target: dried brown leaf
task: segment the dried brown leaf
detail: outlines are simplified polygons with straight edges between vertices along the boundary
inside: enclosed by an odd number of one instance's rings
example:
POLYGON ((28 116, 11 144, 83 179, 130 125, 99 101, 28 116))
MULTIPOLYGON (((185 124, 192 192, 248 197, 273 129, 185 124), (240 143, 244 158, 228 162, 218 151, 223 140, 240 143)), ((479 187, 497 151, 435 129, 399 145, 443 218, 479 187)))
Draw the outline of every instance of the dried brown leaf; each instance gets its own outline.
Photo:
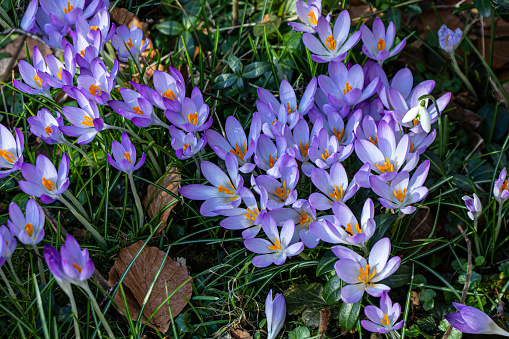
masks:
POLYGON ((113 22, 117 25, 119 26, 128 24, 134 16, 134 13, 130 12, 126 9, 124 8, 114 7, 110 12, 110 17, 113 22))
POLYGON ((248 332, 243 329, 238 329, 230 328, 230 332, 233 339, 251 339, 253 338, 248 332))
MULTIPOLYGON (((156 224, 161 223, 156 233, 157 234, 166 228, 168 218, 174 205, 166 209, 164 209, 176 199, 173 196, 162 190, 152 185, 149 185, 146 196, 143 198, 143 203, 146 208, 148 204, 147 213, 151 219, 161 212, 159 219, 156 224)), ((167 171, 165 176, 159 179, 156 183, 167 190, 177 195, 180 184, 181 177, 177 168, 173 167, 167 171)))
MULTIPOLYGON (((169 300, 173 317, 177 316, 187 304, 186 298, 190 299, 192 295, 191 279, 186 269, 170 258, 166 258, 164 264, 151 292, 141 318, 145 324, 154 312, 156 313, 150 320, 147 325, 166 334, 171 324, 171 317, 166 299, 173 291, 178 290, 169 300), (164 305, 156 312, 158 307, 164 303, 164 305), (184 283, 185 285, 178 289, 184 283)), ((146 246, 133 264, 122 283, 130 313, 133 320, 137 319, 148 291, 165 257, 165 253, 156 247, 150 247, 146 246)), ((126 270, 128 266, 143 245, 143 240, 138 242, 122 250, 110 271, 108 283, 112 286, 117 283, 126 270)), ((121 307, 120 312, 125 314, 124 304, 121 293, 117 293, 114 298, 121 307)))

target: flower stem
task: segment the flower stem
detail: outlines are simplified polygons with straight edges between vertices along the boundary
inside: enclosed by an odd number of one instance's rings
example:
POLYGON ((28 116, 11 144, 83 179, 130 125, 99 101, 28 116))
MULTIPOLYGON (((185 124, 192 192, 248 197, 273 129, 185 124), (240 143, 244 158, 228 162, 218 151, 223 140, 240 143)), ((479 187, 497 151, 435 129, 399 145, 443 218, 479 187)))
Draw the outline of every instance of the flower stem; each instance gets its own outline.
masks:
POLYGON ((115 337, 111 329, 102 312, 97 302, 95 297, 89 287, 87 282, 85 280, 85 282, 81 287, 85 290, 89 297, 92 303, 97 315, 102 323, 107 332, 110 339, 115 339, 115 337))
POLYGON ((73 214, 85 227, 100 243, 104 248, 108 248, 105 240, 95 229, 82 215, 78 213, 74 207, 61 196, 58 196, 57 199, 58 200, 64 204, 73 214))
POLYGON ((81 148, 70 142, 66 140, 64 140, 64 144, 74 149, 79 152, 90 165, 94 170, 97 170, 97 165, 81 148))
POLYGON ((73 318, 75 333, 75 337, 76 339, 80 339, 80 332, 78 320, 78 312, 75 300, 73 295, 72 288, 71 288, 69 292, 70 293, 66 293, 68 296, 70 300, 72 312, 73 312, 73 318))
POLYGON ((478 96, 470 81, 468 80, 459 67, 459 66, 453 51, 450 55, 453 65, 454 70, 464 83, 468 89, 474 96, 478 100, 478 96))
POLYGON ((197 178, 200 179, 201 179, 201 171, 200 164, 195 155, 192 156, 192 157, 196 165, 196 170, 197 178))
POLYGON ((12 288, 12 287, 9 282, 3 271, 3 270, 0 265, 0 275, 4 281, 5 285, 6 284, 8 291, 10 295, 13 300, 16 300, 16 296, 12 288))
POLYGON ((42 284, 45 285, 47 284, 46 277, 45 279, 44 267, 42 262, 40 253, 37 246, 38 245, 32 244, 32 246, 37 256, 38 266, 40 276, 42 284))
POLYGON ((481 255, 479 239, 479 235, 477 233, 477 229, 478 223, 477 216, 474 220, 474 223, 473 227, 475 231, 475 235, 474 239, 477 255, 478 256, 480 256, 481 255))
POLYGON ((132 175, 132 173, 127 173, 129 178, 131 188, 139 214, 139 229, 141 229, 142 228, 144 223, 143 222, 144 218, 143 213, 143 207, 141 203, 140 199, 137 193, 136 189, 132 175))
POLYGON ((66 191, 62 194, 64 194, 66 198, 68 198, 83 215, 86 219, 90 221, 91 220, 88 214, 81 203, 79 202, 75 196, 68 191, 66 191))
POLYGON ((498 238, 501 228, 502 221, 503 217, 502 214, 503 204, 499 202, 498 217, 493 240, 493 248, 495 243, 498 238))
POLYGON ((12 264, 11 258, 7 258, 7 262, 13 276, 16 282, 20 287, 20 291, 22 292, 24 298, 28 299, 28 295, 22 287, 23 287, 23 284, 17 275, 13 265, 12 264))

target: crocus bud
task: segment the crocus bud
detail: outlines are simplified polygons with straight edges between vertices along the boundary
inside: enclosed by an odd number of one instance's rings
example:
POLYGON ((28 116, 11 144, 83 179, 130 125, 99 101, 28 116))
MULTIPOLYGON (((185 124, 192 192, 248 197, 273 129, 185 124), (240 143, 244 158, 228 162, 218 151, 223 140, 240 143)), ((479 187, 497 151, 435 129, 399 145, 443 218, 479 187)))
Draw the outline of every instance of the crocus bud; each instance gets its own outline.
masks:
POLYGON ((509 192, 507 178, 507 171, 505 167, 500 173, 499 177, 495 182, 493 190, 493 194, 495 198, 500 204, 504 204, 504 203, 509 197, 509 192))
POLYGON ((462 197, 468 210, 468 215, 471 220, 474 220, 478 218, 482 212, 482 206, 480 201, 477 195, 474 193, 472 198, 468 196, 466 196, 462 197))
POLYGON ((438 32, 439 42, 440 47, 448 53, 454 53, 455 48, 456 49, 460 42, 463 34, 462 29, 458 28, 454 31, 450 30, 445 24, 441 26, 438 32))
POLYGON ((453 302, 453 305, 460 313, 452 313, 444 316, 447 321, 456 329, 464 333, 475 334, 492 334, 505 336, 509 337, 509 333, 499 327, 487 314, 476 308, 453 302))
POLYGON ((277 335, 283 326, 286 315, 286 303, 284 298, 282 294, 277 294, 273 301, 272 296, 272 290, 270 290, 267 296, 265 303, 265 311, 267 319, 267 333, 268 331, 267 339, 274 339, 277 335))

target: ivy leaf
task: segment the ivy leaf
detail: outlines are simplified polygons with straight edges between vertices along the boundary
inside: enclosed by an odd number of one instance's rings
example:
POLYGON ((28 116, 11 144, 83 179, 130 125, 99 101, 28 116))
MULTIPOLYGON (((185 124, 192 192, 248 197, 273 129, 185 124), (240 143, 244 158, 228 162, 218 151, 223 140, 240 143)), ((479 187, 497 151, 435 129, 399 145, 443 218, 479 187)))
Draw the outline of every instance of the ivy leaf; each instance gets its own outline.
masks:
POLYGON ((473 2, 475 7, 484 18, 488 18, 490 16, 492 7, 491 4, 491 0, 474 0, 473 2))
POLYGON ((338 258, 331 250, 329 250, 323 255, 318 264, 316 270, 316 276, 318 277, 322 275, 330 272, 334 270, 334 265, 338 258))
POLYGON ((345 331, 350 331, 356 325, 361 307, 362 306, 358 303, 351 304, 347 303, 343 303, 340 309, 339 316, 339 322, 341 326, 345 331))
POLYGON ((340 278, 336 275, 335 275, 327 282, 323 289, 323 297, 327 304, 332 305, 338 302, 341 298, 341 282, 340 278))
POLYGON ((307 308, 317 309, 319 311, 324 308, 328 306, 322 295, 323 289, 322 285, 319 283, 313 283, 309 284, 295 285, 288 290, 284 293, 288 314, 297 314, 301 312, 307 308))
POLYGON ((255 62, 250 64, 245 67, 242 73, 242 78, 252 79, 260 76, 264 73, 270 69, 270 64, 266 62, 262 61, 258 62, 255 62))
POLYGON ((291 339, 303 339, 310 338, 311 336, 309 329, 306 327, 303 326, 296 328, 289 333, 288 338, 291 339))
POLYGON ((230 54, 227 59, 227 62, 229 67, 234 73, 239 74, 241 73, 242 69, 242 64, 239 58, 235 56, 230 54))
POLYGON ((226 73, 225 73, 218 76, 214 79, 214 84, 212 88, 217 90, 220 89, 225 89, 233 85, 239 78, 236 74, 226 73))

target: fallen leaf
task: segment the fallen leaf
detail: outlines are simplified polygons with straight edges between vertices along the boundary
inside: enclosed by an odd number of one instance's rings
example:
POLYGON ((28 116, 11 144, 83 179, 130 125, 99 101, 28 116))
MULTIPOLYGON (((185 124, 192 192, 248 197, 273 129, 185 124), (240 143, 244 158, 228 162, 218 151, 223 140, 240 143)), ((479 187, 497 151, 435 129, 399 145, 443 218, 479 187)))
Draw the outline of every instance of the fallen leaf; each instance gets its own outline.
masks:
POLYGON ((253 337, 246 331, 242 329, 238 329, 230 328, 230 332, 233 339, 252 339, 253 337))
MULTIPOLYGON (((160 223, 159 227, 156 234, 164 230, 167 224, 167 220, 174 205, 165 209, 170 204, 175 200, 175 197, 160 189, 152 185, 148 185, 147 195, 143 198, 143 203, 146 208, 148 204, 147 213, 152 220, 158 213, 160 213, 158 221, 156 221, 156 225, 160 223)), ((178 195, 178 191, 180 184, 181 177, 177 168, 173 167, 167 171, 166 175, 156 182, 158 185, 175 194, 178 195)))
MULTIPOLYGON (((170 258, 166 258, 161 271, 154 285, 145 307, 141 318, 143 322, 163 333, 167 332, 171 324, 170 305, 173 317, 177 316, 187 304, 192 295, 191 279, 186 269, 170 258), (177 290, 169 300, 169 305, 166 297, 177 290), (154 312, 157 313, 146 323, 154 312), (177 289, 184 283, 183 287, 177 289), (165 304, 160 308, 158 306, 165 304)), ((156 247, 150 247, 146 246, 133 264, 122 283, 129 311, 133 320, 137 319, 148 291, 165 257, 165 253, 156 247)), ((110 270, 108 283, 111 287, 118 282, 137 253, 143 245, 144 241, 140 241, 122 250, 119 256, 110 270)), ((126 313, 121 293, 117 292, 114 299, 120 306, 119 313, 126 313)))
POLYGON ((120 8, 115 6, 110 12, 110 18, 115 24, 119 26, 123 25, 127 25, 135 15, 131 12, 124 8, 120 8))

